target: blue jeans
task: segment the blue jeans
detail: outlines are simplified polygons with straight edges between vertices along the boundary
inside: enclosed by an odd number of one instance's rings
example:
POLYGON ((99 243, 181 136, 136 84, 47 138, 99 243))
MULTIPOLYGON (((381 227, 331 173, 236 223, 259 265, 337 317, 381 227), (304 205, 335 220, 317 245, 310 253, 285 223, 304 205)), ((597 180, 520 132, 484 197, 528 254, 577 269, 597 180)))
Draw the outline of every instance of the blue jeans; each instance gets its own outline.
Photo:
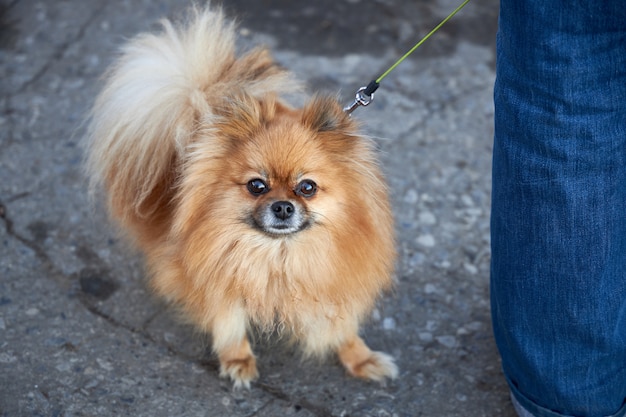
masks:
POLYGON ((497 77, 494 91, 495 109, 495 135, 493 159, 491 299, 494 331, 511 391, 519 403, 534 416, 626 416, 626 2, 622 0, 501 0, 499 27, 497 39, 497 77))

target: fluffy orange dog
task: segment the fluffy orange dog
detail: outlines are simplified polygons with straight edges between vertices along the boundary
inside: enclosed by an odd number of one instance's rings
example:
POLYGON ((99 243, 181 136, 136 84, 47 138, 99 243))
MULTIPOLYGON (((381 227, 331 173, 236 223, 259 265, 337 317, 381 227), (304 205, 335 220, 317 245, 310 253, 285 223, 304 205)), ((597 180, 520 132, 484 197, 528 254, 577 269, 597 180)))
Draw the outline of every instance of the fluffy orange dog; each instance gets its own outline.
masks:
POLYGON ((266 50, 256 49, 238 58, 234 53, 235 27, 224 20, 221 11, 194 9, 187 22, 176 27, 166 20, 159 34, 142 34, 127 44, 108 73, 106 83, 93 108, 87 144, 87 166, 93 187, 105 189, 111 214, 145 254, 155 292, 178 305, 201 330, 212 334, 213 348, 219 358, 222 376, 229 376, 237 386, 247 386, 259 375, 246 331, 253 327, 290 333, 308 356, 334 351, 351 375, 376 380, 397 376, 397 368, 389 355, 371 351, 358 335, 360 322, 368 315, 381 291, 389 287, 395 255, 392 220, 386 189, 370 140, 359 135, 354 123, 332 98, 315 98, 302 109, 291 109, 277 97, 297 86, 273 61, 266 50))

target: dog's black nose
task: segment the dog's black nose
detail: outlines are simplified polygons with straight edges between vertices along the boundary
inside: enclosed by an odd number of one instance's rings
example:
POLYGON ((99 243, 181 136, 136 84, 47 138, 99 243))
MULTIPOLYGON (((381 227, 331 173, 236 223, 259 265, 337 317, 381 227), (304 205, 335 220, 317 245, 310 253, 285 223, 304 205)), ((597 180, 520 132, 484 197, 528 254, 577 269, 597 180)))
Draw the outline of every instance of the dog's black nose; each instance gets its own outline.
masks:
POLYGON ((292 216, 295 210, 295 208, 293 204, 287 201, 278 201, 271 204, 271 209, 274 214, 278 219, 285 220, 292 216))

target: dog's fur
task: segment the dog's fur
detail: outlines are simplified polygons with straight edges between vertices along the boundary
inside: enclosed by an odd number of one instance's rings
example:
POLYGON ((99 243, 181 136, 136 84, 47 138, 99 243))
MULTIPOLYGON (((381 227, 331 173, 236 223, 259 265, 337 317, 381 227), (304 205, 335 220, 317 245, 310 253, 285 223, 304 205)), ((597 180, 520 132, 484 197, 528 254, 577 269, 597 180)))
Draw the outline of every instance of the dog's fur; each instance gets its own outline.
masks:
POLYGON ((240 57, 235 56, 235 27, 225 20, 221 11, 195 8, 186 23, 176 26, 166 20, 159 34, 143 34, 127 43, 106 76, 106 83, 93 108, 86 146, 86 165, 93 189, 104 188, 110 213, 144 253, 155 292, 178 305, 201 330, 212 334, 214 350, 220 359, 222 376, 228 376, 238 385, 247 385, 257 376, 256 361, 246 334, 251 325, 265 330, 284 329, 299 342, 305 355, 320 355, 334 350, 351 375, 376 380, 397 376, 397 369, 390 356, 370 350, 358 335, 359 325, 371 310, 381 291, 392 285, 392 267, 395 258, 392 219, 385 185, 370 141, 357 133, 357 127, 333 98, 316 97, 302 109, 292 109, 280 100, 278 95, 299 88, 286 72, 278 67, 265 49, 255 49, 240 57))

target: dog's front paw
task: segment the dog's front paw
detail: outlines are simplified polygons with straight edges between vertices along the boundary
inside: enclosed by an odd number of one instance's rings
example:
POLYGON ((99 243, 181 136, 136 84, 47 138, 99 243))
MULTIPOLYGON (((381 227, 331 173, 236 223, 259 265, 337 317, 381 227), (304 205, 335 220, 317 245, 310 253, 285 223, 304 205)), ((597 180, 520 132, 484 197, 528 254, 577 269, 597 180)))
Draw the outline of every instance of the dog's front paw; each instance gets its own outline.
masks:
POLYGON ((259 374, 256 365, 256 358, 251 354, 242 358, 234 358, 220 361, 220 376, 229 378, 233 381, 235 390, 244 387, 249 389, 252 381, 258 378, 259 374))
POLYGON ((393 379, 398 376, 398 369, 392 357, 384 353, 372 351, 365 344, 362 339, 357 336, 341 346, 338 352, 340 360, 348 372, 352 375, 356 377, 377 381, 383 381, 387 378, 393 379))
POLYGON ((382 352, 371 352, 370 356, 365 360, 350 367, 348 370, 353 376, 376 381, 383 381, 387 378, 394 379, 398 376, 398 369, 392 357, 382 352))

